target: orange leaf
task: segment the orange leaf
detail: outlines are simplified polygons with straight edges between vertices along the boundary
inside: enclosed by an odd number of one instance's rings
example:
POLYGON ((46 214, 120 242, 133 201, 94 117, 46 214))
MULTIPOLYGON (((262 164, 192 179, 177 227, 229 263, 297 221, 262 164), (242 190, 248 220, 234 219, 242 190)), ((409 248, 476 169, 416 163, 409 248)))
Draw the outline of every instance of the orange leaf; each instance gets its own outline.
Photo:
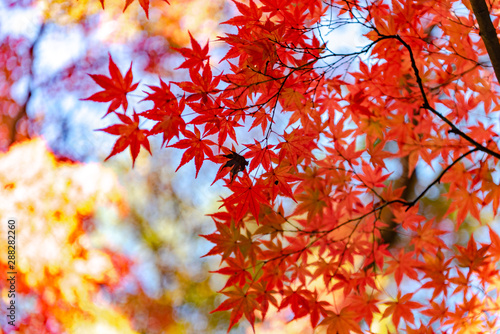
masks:
POLYGON ((401 297, 401 292, 398 292, 398 295, 395 301, 383 303, 388 306, 381 318, 385 318, 392 315, 392 321, 397 329, 401 318, 410 324, 414 324, 414 316, 412 312, 423 306, 420 303, 411 301, 412 296, 413 298, 413 293, 406 294, 401 297))
POLYGON ((343 334, 362 333, 359 323, 359 315, 348 307, 344 307, 339 313, 333 313, 328 317, 323 320, 320 325, 328 326, 327 329, 327 334, 343 334))

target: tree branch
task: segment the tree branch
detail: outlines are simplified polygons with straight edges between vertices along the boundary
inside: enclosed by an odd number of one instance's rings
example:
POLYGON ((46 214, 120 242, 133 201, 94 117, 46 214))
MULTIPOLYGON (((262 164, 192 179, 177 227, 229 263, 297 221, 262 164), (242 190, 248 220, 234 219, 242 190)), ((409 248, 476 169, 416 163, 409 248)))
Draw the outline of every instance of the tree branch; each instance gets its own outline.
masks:
POLYGON ((408 44, 398 35, 394 35, 393 37, 402 43, 404 47, 408 50, 410 56, 411 64, 413 70, 415 74, 417 83, 421 93, 423 99, 423 103, 422 108, 427 109, 451 127, 451 131, 464 139, 474 146, 479 150, 484 152, 500 160, 500 153, 494 151, 484 146, 477 142, 472 138, 462 131, 456 126, 447 118, 431 106, 425 92, 424 86, 417 67, 415 58, 412 50, 409 44, 408 44))
POLYGON ((19 112, 15 116, 12 121, 8 146, 9 147, 16 141, 17 129, 17 123, 23 118, 28 116, 27 113, 28 104, 29 104, 32 96, 34 76, 34 64, 36 56, 35 51, 37 46, 40 41, 46 26, 46 24, 42 23, 38 32, 29 50, 30 63, 29 74, 28 90, 26 100, 20 108, 19 112))
POLYGON ((493 67, 496 76, 498 81, 500 81, 500 43, 497 36, 497 32, 491 20, 489 10, 485 1, 486 0, 470 0, 471 6, 478 23, 479 27, 479 33, 484 43, 493 67))
POLYGON ((435 185, 441 182, 442 177, 446 174, 448 170, 449 170, 462 159, 475 152, 480 150, 477 148, 473 148, 475 149, 470 150, 459 157, 455 160, 442 171, 436 179, 432 182, 421 192, 419 196, 412 201, 407 204, 407 208, 406 211, 407 211, 417 203, 427 192, 431 188, 435 185))

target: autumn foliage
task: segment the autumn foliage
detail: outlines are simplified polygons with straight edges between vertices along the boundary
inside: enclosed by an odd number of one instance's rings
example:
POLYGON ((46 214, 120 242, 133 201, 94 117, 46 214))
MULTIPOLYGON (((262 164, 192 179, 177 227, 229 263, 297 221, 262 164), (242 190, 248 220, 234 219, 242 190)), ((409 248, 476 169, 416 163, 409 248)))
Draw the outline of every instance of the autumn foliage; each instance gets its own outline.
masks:
MULTIPOLYGON (((47 149, 41 138, 16 145, 7 153, 0 155, 0 179, 2 185, 0 193, 4 200, 0 205, 1 213, 15 217, 24 224, 17 231, 17 249, 22 249, 16 260, 16 301, 26 314, 19 317, 15 327, 2 322, 2 333, 58 333, 82 331, 95 334, 104 328, 109 332, 134 333, 130 319, 122 314, 109 302, 96 302, 96 296, 102 287, 112 292, 120 289, 123 277, 129 274, 132 261, 124 255, 104 247, 100 249, 92 246, 89 231, 93 223, 92 216, 99 205, 105 204, 123 210, 123 200, 116 177, 111 171, 95 164, 84 165, 76 163, 59 161, 47 149)), ((7 281, 9 268, 7 261, 3 259, 0 263, 2 281, 7 281)), ((7 250, 7 240, 0 240, 0 246, 7 250)))
MULTIPOLYGON (((490 65, 490 57, 486 31, 478 29, 475 12, 468 1, 384 1, 254 0, 235 3, 237 13, 223 24, 228 32, 217 40, 227 48, 218 63, 205 44, 191 37, 191 46, 178 49, 185 61, 178 68, 186 73, 185 81, 165 83, 162 79, 157 86, 142 87, 145 101, 127 109, 127 94, 137 88, 130 70, 123 76, 110 57, 110 74, 91 76, 104 89, 87 99, 99 102, 111 102, 108 114, 117 114, 119 123, 102 130, 118 137, 110 156, 129 148, 134 161, 142 147, 149 151, 149 137, 159 135, 168 149, 182 150, 179 167, 194 162, 197 177, 205 164, 215 163, 220 169, 210 177, 226 186, 230 194, 222 198, 219 212, 211 214, 217 231, 204 237, 214 245, 207 255, 221 255, 221 268, 215 272, 228 278, 221 293, 227 297, 215 311, 231 311, 230 330, 243 316, 253 325, 273 308, 292 311, 293 319, 309 317, 311 327, 323 326, 330 333, 376 333, 383 326, 387 332, 428 333, 495 333, 499 328, 500 240, 494 222, 500 204, 498 135, 499 85, 490 65), (347 27, 358 27, 363 36, 361 45, 340 51, 335 45, 335 33, 347 27), (468 235, 474 222, 487 226, 465 240, 457 232, 468 235)), ((500 23, 500 3, 492 2, 487 9, 495 27, 500 23)))

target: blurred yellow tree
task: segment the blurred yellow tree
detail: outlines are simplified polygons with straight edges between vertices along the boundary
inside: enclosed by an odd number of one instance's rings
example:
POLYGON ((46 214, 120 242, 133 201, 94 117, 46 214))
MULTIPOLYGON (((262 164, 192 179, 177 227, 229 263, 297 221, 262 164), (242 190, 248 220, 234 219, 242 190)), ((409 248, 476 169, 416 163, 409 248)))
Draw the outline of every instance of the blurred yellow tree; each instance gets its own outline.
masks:
MULTIPOLYGON (((218 301, 209 279, 207 266, 192 249, 196 249, 200 241, 197 234, 202 232, 198 210, 175 192, 170 171, 147 159, 140 159, 137 168, 120 176, 127 186, 121 186, 116 172, 128 168, 128 162, 114 167, 115 171, 95 163, 85 164, 58 159, 47 148, 43 140, 35 139, 14 145, 8 152, 0 155, 0 217, 4 223, 12 216, 17 220, 17 263, 16 302, 18 306, 15 332, 24 333, 193 333, 201 330, 206 333, 214 333, 228 325, 227 315, 219 314, 207 317, 218 301)), ((2 292, 0 328, 8 332, 12 328, 5 322, 5 310, 9 302, 7 285, 7 257, 0 257, 0 276, 2 292)), ((1 232, 0 249, 7 250, 7 236, 1 232)))
MULTIPOLYGON (((9 152, 0 156, 0 210, 4 223, 10 216, 17 219, 17 294, 16 298, 19 309, 19 333, 61 332, 80 333, 133 333, 129 319, 100 297, 99 292, 102 288, 115 289, 121 284, 121 279, 129 270, 130 260, 112 251, 93 247, 87 233, 92 227, 92 215, 98 206, 112 206, 123 214, 125 209, 116 176, 109 170, 96 164, 83 164, 58 161, 47 149, 43 140, 38 139, 13 146, 9 152)), ((8 303, 6 286, 7 258, 3 255, 0 259, 0 279, 2 283, 2 301, 8 303)), ((0 247, 5 251, 7 239, 4 234, 0 241, 0 247)), ((2 304, 2 313, 6 309, 2 304)))

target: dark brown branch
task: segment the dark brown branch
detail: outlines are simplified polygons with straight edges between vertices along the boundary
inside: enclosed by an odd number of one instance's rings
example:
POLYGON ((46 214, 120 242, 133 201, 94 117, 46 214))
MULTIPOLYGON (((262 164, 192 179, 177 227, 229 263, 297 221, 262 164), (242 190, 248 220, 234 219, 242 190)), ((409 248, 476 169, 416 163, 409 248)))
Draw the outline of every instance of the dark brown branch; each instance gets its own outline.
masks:
POLYGON ((440 182, 442 178, 448 171, 449 170, 462 159, 471 154, 475 152, 480 150, 476 148, 465 153, 455 160, 442 171, 437 178, 426 187, 419 196, 409 203, 408 202, 408 206, 406 210, 407 211, 419 201, 427 192, 430 188, 436 184, 440 183, 440 182))
POLYGON ((24 102, 19 111, 15 116, 12 121, 8 146, 10 146, 16 141, 17 129, 17 123, 25 117, 28 117, 27 113, 27 109, 30 102, 32 96, 34 76, 34 65, 36 56, 35 51, 37 46, 40 41, 46 25, 42 22, 38 33, 29 49, 30 65, 29 71, 28 88, 27 96, 24 102))
POLYGON ((498 82, 500 79, 500 43, 497 36, 497 32, 491 20, 489 10, 485 1, 486 0, 470 0, 471 6, 478 23, 479 27, 479 33, 484 43, 493 67, 498 82))
POLYGON ((422 80, 420 76, 419 71, 417 67, 415 58, 412 50, 410 46, 398 35, 394 35, 393 37, 402 43, 404 47, 408 50, 410 56, 411 64, 413 70, 415 74, 417 83, 419 87, 424 103, 421 107, 428 110, 437 116, 448 125, 451 127, 451 131, 466 140, 475 147, 479 150, 484 152, 500 160, 500 153, 494 151, 482 145, 456 127, 449 119, 444 116, 431 106, 427 98, 422 80))

